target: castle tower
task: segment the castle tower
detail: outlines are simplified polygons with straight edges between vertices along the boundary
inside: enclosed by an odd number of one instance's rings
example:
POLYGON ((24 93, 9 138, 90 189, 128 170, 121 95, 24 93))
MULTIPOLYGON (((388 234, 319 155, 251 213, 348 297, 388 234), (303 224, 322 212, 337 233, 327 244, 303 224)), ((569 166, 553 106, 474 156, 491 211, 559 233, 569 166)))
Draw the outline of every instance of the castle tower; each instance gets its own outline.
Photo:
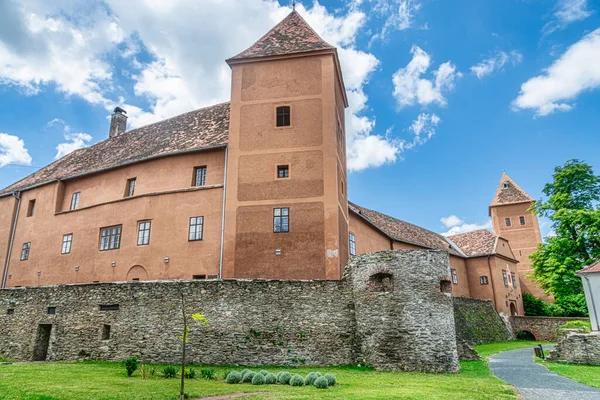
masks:
POLYGON ((522 292, 530 293, 536 296, 548 300, 549 298, 539 286, 528 276, 532 271, 530 255, 542 241, 537 216, 528 209, 535 200, 519 187, 507 174, 503 174, 493 200, 489 207, 489 214, 492 219, 493 228, 496 234, 508 240, 515 256, 519 262, 518 269, 522 292))
POLYGON ((232 83, 226 189, 223 271, 223 278, 340 279, 348 257, 348 218, 344 112, 347 102, 337 51, 314 32, 297 12, 293 12, 245 51, 227 60, 232 70, 232 83))

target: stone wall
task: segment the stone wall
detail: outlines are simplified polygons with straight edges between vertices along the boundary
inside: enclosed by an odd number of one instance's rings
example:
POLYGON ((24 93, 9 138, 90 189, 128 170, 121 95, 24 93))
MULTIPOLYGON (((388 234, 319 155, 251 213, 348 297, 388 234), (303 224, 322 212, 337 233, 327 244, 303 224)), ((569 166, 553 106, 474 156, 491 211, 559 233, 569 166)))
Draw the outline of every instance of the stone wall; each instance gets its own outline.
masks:
POLYGON ((565 362, 579 364, 600 365, 600 332, 582 333, 567 332, 566 334, 562 335, 558 343, 550 352, 548 361, 552 361, 565 362))
POLYGON ((567 322, 576 320, 589 321, 589 318, 556 317, 521 316, 511 316, 510 321, 512 329, 515 334, 522 331, 529 332, 539 341, 544 341, 555 342, 558 338, 557 329, 567 322))
POLYGON ((187 313, 203 312, 210 323, 209 328, 192 323, 187 354, 189 362, 198 363, 245 365, 335 365, 355 363, 362 359, 377 368, 453 372, 458 370, 451 298, 440 292, 440 279, 449 280, 448 254, 435 251, 396 251, 354 256, 347 269, 347 277, 341 281, 220 280, 208 281, 163 281, 69 285, 6 289, 0 290, 0 354, 18 360, 64 360, 95 359, 120 361, 132 355, 141 355, 148 362, 176 363, 179 359, 182 328, 181 316, 182 292, 187 313), (386 270, 387 278, 378 282, 372 275, 386 270))
POLYGON ((462 341, 471 346, 494 342, 512 340, 513 336, 501 317, 497 313, 491 301, 459 297, 453 298, 454 310, 454 316, 457 340, 462 341))

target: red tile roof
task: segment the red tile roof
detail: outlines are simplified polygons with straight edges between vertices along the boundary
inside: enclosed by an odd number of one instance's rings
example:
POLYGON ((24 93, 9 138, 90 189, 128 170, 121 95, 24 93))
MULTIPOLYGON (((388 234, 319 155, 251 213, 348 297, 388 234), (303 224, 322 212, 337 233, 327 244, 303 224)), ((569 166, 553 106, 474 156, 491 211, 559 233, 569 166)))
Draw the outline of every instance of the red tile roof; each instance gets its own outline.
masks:
POLYGON ((524 191, 504 172, 501 179, 495 195, 489 207, 500 205, 519 203, 531 202, 535 200, 524 191))
POLYGON ((246 50, 227 60, 230 61, 253 58, 275 56, 330 49, 331 51, 335 48, 323 40, 306 22, 296 11, 292 11, 289 15, 246 50))
POLYGON ((102 170, 113 168, 162 156, 226 145, 228 141, 229 117, 230 106, 227 102, 189 112, 149 125, 128 131, 85 148, 77 150, 69 154, 0 191, 0 195, 47 183, 59 179, 65 179, 102 170))
POLYGON ((349 202, 349 210, 360 216, 372 225, 394 240, 427 248, 443 250, 455 255, 464 256, 458 251, 441 235, 420 227, 409 223, 375 211, 361 207, 353 203, 349 202))
POLYGON ((576 272, 580 274, 583 273, 592 273, 599 272, 600 274, 600 260, 596 262, 583 268, 583 269, 578 271, 576 272))
POLYGON ((499 236, 487 229, 482 229, 455 235, 447 237, 460 248, 467 256, 472 257, 495 254, 496 252, 496 247, 499 236))

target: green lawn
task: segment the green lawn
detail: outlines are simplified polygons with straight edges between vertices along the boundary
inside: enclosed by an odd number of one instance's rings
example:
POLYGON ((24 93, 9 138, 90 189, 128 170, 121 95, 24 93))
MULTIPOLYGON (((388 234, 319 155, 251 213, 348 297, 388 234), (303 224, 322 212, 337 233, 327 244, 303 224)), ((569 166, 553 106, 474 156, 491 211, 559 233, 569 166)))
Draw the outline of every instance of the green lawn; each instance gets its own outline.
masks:
POLYGON ((538 359, 536 361, 547 368, 551 371, 584 384, 595 387, 600 388, 600 366, 572 364, 557 362, 549 362, 538 359))
MULTIPOLYGON (((247 399, 410 399, 517 399, 512 388, 491 374, 485 361, 463 361, 460 374, 436 374, 384 372, 354 367, 294 368, 269 367, 264 368, 275 373, 285 370, 303 375, 313 370, 337 375, 338 385, 323 391, 312 387, 294 387, 282 385, 254 386, 250 384, 227 384, 222 380, 223 374, 233 368, 218 366, 209 367, 216 369, 219 380, 214 381, 200 379, 186 380, 186 391, 192 398, 246 392, 261 392, 247 399)), ((159 376, 160 366, 156 366, 157 375, 143 380, 138 369, 131 378, 127 378, 122 364, 106 362, 88 362, 72 363, 62 362, 57 363, 21 363, 0 365, 0 399, 54 400, 59 399, 100 399, 104 400, 139 399, 176 399, 179 387, 179 379, 165 379, 159 376)), ((537 342, 515 341, 476 346, 476 349, 484 359, 501 351, 532 346, 537 342)), ((590 369, 589 380, 594 378, 590 369)), ((204 367, 194 366, 198 371, 204 367)), ((256 371, 263 368, 251 368, 256 371)), ((237 367, 238 372, 244 368, 237 367)))
POLYGON ((533 341, 517 340, 519 341, 495 342, 497 343, 486 344, 473 347, 484 360, 488 357, 494 355, 503 351, 513 350, 526 347, 532 347, 540 344, 544 345, 550 343, 546 342, 539 342, 533 341))

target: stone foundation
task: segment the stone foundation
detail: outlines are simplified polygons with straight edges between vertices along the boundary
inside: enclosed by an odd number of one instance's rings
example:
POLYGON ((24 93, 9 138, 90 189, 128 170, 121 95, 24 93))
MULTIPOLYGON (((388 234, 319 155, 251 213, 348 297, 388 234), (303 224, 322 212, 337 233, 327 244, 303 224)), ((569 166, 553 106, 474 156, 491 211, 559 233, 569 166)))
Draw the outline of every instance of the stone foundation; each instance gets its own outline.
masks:
POLYGON ((551 350, 547 360, 557 362, 565 362, 577 364, 581 364, 600 365, 600 332, 585 333, 567 332, 560 337, 558 344, 551 350))
POLYGON ((192 322, 187 351, 189 363, 245 365, 329 365, 354 364, 364 359, 366 363, 380 369, 441 372, 457 372, 458 366, 452 299, 445 289, 450 279, 448 253, 436 251, 409 250, 374 253, 353 257, 342 281, 287 281, 265 280, 164 281, 67 285, 6 289, 0 290, 0 355, 17 360, 69 360, 90 359, 119 361, 136 354, 148 362, 177 363, 180 357, 182 325, 182 293, 187 313, 203 312, 211 324, 207 328, 192 322))

